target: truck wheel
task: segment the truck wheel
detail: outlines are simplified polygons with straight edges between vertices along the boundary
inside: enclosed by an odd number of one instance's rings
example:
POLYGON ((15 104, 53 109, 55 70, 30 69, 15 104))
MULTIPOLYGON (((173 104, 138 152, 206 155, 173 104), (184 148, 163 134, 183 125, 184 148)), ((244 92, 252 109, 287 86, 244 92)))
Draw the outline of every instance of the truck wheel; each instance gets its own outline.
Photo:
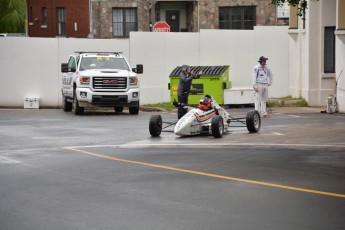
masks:
POLYGON ((222 117, 218 115, 216 115, 212 117, 211 123, 211 127, 212 135, 216 138, 221 138, 223 136, 224 130, 224 125, 222 117))
POLYGON ((80 107, 79 104, 79 102, 78 102, 76 94, 74 92, 73 103, 73 113, 76 115, 80 115, 84 113, 84 107, 80 107))
POLYGON ((114 108, 115 112, 119 113, 123 112, 123 108, 124 110, 123 106, 115 106, 114 108))
POLYGON ((63 96, 62 99, 63 107, 63 111, 68 112, 72 111, 72 103, 67 101, 67 97, 63 96))
POLYGON ((139 106, 135 107, 129 107, 129 113, 132 115, 137 115, 139 112, 139 106))
POLYGON ((255 133, 259 132, 261 125, 261 120, 259 112, 255 110, 248 112, 246 118, 246 124, 247 128, 250 133, 255 133))
POLYGON ((162 129, 162 119, 160 115, 153 115, 150 117, 149 126, 149 131, 151 135, 151 136, 156 137, 160 136, 162 129))

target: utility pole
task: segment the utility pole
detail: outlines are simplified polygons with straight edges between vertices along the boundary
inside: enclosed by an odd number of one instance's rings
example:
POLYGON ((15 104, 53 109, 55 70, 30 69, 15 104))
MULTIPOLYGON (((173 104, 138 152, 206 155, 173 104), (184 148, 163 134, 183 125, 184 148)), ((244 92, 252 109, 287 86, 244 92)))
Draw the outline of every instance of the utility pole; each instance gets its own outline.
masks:
POLYGON ((89 0, 89 24, 90 22, 89 28, 90 26, 89 38, 93 38, 93 21, 92 6, 92 0, 89 0))

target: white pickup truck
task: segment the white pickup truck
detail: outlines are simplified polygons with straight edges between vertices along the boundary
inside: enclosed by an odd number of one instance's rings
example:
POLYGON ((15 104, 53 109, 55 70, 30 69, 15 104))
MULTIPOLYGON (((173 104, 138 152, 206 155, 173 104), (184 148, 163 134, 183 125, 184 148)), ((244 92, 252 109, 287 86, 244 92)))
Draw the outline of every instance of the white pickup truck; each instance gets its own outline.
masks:
POLYGON ((130 114, 139 114, 139 100, 140 96, 139 85, 137 74, 143 73, 143 65, 137 65, 136 68, 131 69, 129 64, 125 57, 119 52, 75 52, 75 55, 70 55, 68 63, 61 63, 61 72, 63 73, 62 82, 62 96, 63 110, 67 112, 72 111, 75 115, 79 115, 83 113, 85 107, 113 107, 116 112, 122 112, 124 107, 128 107, 130 114))

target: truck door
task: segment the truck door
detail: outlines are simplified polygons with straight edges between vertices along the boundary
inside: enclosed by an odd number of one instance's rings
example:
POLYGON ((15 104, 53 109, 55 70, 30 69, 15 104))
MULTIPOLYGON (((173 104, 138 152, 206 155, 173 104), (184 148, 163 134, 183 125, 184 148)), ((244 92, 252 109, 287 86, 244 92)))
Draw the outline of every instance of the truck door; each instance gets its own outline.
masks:
POLYGON ((73 95, 73 78, 77 68, 77 64, 76 57, 72 55, 69 57, 68 66, 68 72, 64 73, 63 72, 62 83, 62 91, 63 95, 72 97, 73 95))

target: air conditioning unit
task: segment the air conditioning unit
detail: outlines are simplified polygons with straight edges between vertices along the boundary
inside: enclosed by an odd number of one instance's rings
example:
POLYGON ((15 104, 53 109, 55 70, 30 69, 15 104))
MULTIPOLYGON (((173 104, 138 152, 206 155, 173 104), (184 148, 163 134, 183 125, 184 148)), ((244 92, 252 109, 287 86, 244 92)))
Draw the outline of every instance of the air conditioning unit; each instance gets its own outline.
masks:
POLYGON ((39 98, 35 97, 24 97, 24 109, 39 109, 39 98))

